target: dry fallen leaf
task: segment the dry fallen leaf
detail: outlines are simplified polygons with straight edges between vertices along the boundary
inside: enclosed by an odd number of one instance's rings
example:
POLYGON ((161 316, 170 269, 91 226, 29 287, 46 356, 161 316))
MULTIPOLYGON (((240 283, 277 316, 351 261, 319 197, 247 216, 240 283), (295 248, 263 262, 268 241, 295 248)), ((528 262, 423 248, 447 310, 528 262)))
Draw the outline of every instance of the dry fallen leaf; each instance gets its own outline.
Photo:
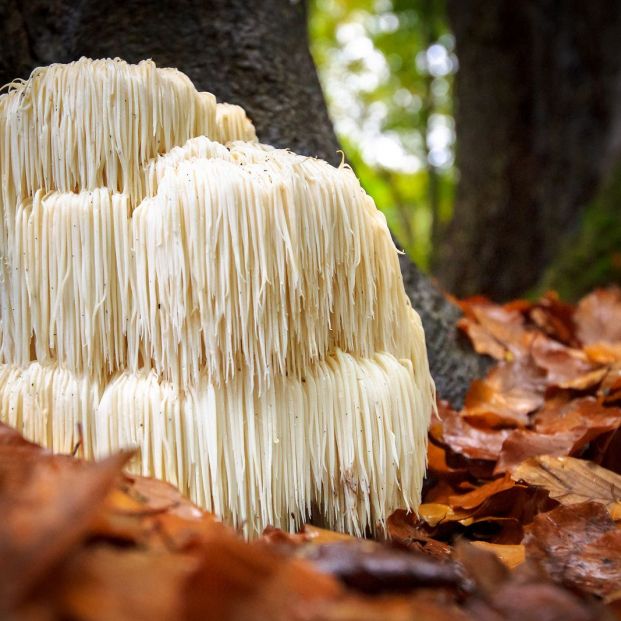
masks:
POLYGON ((454 451, 474 459, 496 461, 501 450, 504 441, 510 433, 510 429, 495 430, 473 426, 458 413, 449 412, 443 420, 442 441, 454 451))
POLYGON ((476 321, 463 316, 458 322, 458 327, 467 334, 471 341, 476 352, 483 355, 488 355, 497 360, 504 360, 508 358, 508 349, 483 327, 476 321))
POLYGON ((305 524, 303 527, 302 532, 306 537, 308 542, 318 545, 328 544, 328 543, 351 542, 356 540, 356 538, 350 535, 325 529, 309 524, 305 524))
POLYGON ((430 535, 423 527, 420 519, 412 512, 408 512, 402 509, 398 509, 387 519, 387 531, 391 540, 411 550, 424 552, 426 554, 437 559, 442 560, 449 558, 451 554, 451 550, 450 546, 443 542, 433 539, 430 535))
POLYGON ((575 437, 573 450, 577 450, 604 433, 618 429, 621 425, 621 408, 605 406, 593 397, 590 396, 573 400, 558 409, 551 407, 542 409, 534 418, 534 424, 536 431, 553 436, 564 433, 572 433, 575 437))
POLYGON ((461 588, 465 586, 464 576, 457 564, 448 560, 442 563, 420 552, 407 552, 402 549, 393 548, 370 541, 343 542, 318 546, 309 546, 303 549, 303 558, 312 562, 313 566, 322 572, 335 577, 351 589, 365 593, 406 592, 415 588, 431 588, 436 587, 461 588))
POLYGON ((547 372, 547 381, 550 385, 562 387, 567 384, 570 388, 572 383, 586 383, 588 387, 597 384, 597 376, 593 377, 592 372, 596 370, 593 364, 583 350, 569 347, 542 335, 537 335, 533 340, 530 352, 535 363, 547 372))
POLYGON ((525 559, 525 547, 521 544, 508 545, 497 544, 481 541, 474 541, 472 544, 484 550, 494 553, 508 568, 513 569, 523 563, 525 559))
POLYGON ((528 302, 524 305, 517 303, 502 306, 489 304, 473 304, 470 309, 472 314, 486 330, 508 349, 512 357, 520 357, 528 354, 533 333, 525 327, 525 322, 522 310, 529 307, 528 302))
POLYGON ((606 404, 621 403, 621 362, 619 362, 610 367, 600 386, 598 393, 606 404))
POLYGON ((603 505, 595 502, 585 502, 568 506, 561 506, 547 513, 538 515, 529 528, 524 541, 528 558, 537 559, 554 579, 570 587, 598 595, 610 602, 621 597, 621 530, 617 528, 603 505))
POLYGON ((585 601, 573 593, 555 584, 544 574, 526 563, 511 572, 494 554, 475 546, 462 542, 457 546, 456 555, 475 585, 472 595, 464 603, 464 609, 478 621, 498 621, 503 620, 526 621, 558 621, 568 619, 575 621, 594 621, 607 619, 606 610, 591 601, 585 601))
POLYGON ((495 473, 502 473, 512 470, 530 457, 547 454, 552 455, 567 455, 572 451, 577 439, 577 434, 571 431, 552 434, 545 434, 529 430, 513 430, 503 444, 499 459, 495 468, 495 473))
POLYGON ((529 310, 529 317, 546 335, 567 345, 572 346, 578 345, 577 340, 575 335, 576 329, 574 318, 574 307, 559 300, 557 295, 553 292, 548 292, 529 310))
POLYGON ((455 512, 451 506, 439 503, 424 503, 419 506, 418 514, 429 526, 434 527, 441 523, 448 521, 458 521, 466 518, 470 516, 470 512, 455 512))
POLYGON ((39 580, 49 572, 76 546, 85 538, 114 482, 128 458, 128 454, 120 454, 98 463, 82 463, 72 459, 37 451, 38 461, 16 460, 7 462, 6 446, 0 456, 0 513, 3 517, 0 532, 0 618, 3 605, 9 611, 26 598, 39 580))
POLYGON ((591 462, 569 457, 539 456, 526 461, 513 471, 512 478, 516 481, 524 481, 532 485, 540 486, 548 490, 550 497, 566 505, 570 505, 587 501, 593 501, 605 505, 611 513, 618 515, 620 510, 621 494, 621 476, 591 462))
POLYGON ((481 486, 476 488, 470 492, 462 495, 455 495, 450 497, 449 501, 452 507, 467 510, 471 510, 479 507, 482 503, 495 494, 511 489, 515 486, 515 483, 508 475, 494 480, 481 486))
POLYGON ((583 349, 590 360, 596 364, 607 365, 613 364, 621 362, 621 342, 615 343, 609 343, 603 342, 584 346, 583 349))
POLYGON ((492 370, 484 380, 475 380, 471 385, 466 397, 463 415, 467 420, 482 419, 491 427, 499 425, 525 426, 529 422, 528 414, 543 405, 545 385, 543 381, 544 375, 534 365, 519 361, 502 363, 492 370))
POLYGON ((577 334, 582 343, 586 345, 591 345, 595 343, 621 343, 621 288, 617 287, 596 290, 581 300, 575 312, 575 319, 577 326, 577 334))

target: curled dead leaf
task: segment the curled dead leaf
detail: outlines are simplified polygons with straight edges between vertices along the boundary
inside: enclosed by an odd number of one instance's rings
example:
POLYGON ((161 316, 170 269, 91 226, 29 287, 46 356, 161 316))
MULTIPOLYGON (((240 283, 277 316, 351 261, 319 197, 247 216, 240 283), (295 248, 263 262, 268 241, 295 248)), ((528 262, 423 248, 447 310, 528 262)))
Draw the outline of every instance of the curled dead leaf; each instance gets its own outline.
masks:
MULTIPOLYGON (((27 597, 36 584, 59 563, 85 538, 110 490, 130 454, 118 454, 98 463, 88 463, 46 453, 32 451, 39 457, 37 461, 15 459, 8 468, 8 461, 0 460, 0 513, 3 517, 0 532, 0 618, 3 606, 5 614, 27 597)), ((24 447, 13 445, 16 450, 24 447)))
POLYGON ((551 455, 558 456, 567 455, 572 451, 577 439, 575 432, 561 432, 554 434, 545 434, 534 431, 517 429, 511 432, 503 444, 499 459, 495 468, 495 473, 500 473, 511 471, 529 458, 540 455, 551 455))
POLYGON ((495 430, 477 427, 471 424, 458 413, 451 412, 443 419, 442 441, 454 451, 473 459, 496 461, 500 453, 504 441, 510 433, 510 429, 495 430))
POLYGON ((599 289, 588 295, 580 301, 575 313, 575 319, 577 326, 577 334, 582 343, 586 345, 591 345, 595 343, 621 343, 621 287, 611 287, 607 289, 599 289))
POLYGON ((423 552, 426 554, 439 560, 444 560, 450 557, 451 553, 451 547, 445 543, 432 538, 428 531, 422 527, 420 518, 414 513, 399 509, 392 513, 387 520, 387 531, 390 539, 411 550, 423 552))
POLYGON ((557 409, 553 407, 544 408, 534 417, 534 425, 537 432, 550 435, 570 433, 575 436, 573 451, 577 450, 604 433, 618 429, 621 425, 621 408, 605 406, 593 397, 589 396, 571 401, 557 409))
POLYGON ((521 544, 516 544, 512 545, 508 544, 497 544, 481 541, 474 541, 472 544, 482 549, 493 553, 506 566, 510 569, 513 569, 523 563, 525 559, 525 547, 521 544))
POLYGON ((528 415, 543 405, 544 400, 543 396, 545 387, 543 373, 532 364, 520 360, 512 362, 499 364, 482 380, 476 380, 472 383, 467 395, 464 410, 462 414, 467 420, 480 419, 491 427, 502 425, 525 426, 529 420, 528 415))
POLYGON ((471 510, 477 508, 487 499, 496 494, 510 489, 514 487, 515 483, 508 475, 494 480, 479 487, 465 494, 450 496, 449 501, 453 507, 467 510, 471 510))
POLYGON ((547 384, 555 386, 570 386, 574 381, 579 385, 583 384, 588 387, 597 384, 597 375, 591 375, 596 366, 591 362, 585 352, 580 349, 568 347, 540 334, 533 339, 530 353, 535 363, 547 372, 547 384))
POLYGON ((621 500, 621 476, 591 462, 570 457, 559 457, 543 455, 529 459, 513 471, 512 478, 516 481, 524 481, 532 485, 539 486, 547 490, 552 498, 565 505, 571 505, 588 501, 600 503, 616 514, 619 510, 618 505, 621 500))
POLYGON ((617 529, 606 509, 602 504, 590 501, 561 507, 537 516, 528 530, 524 542, 528 558, 536 559, 555 580, 569 587, 600 596, 610 601, 621 597, 621 530, 617 529))
POLYGON ((574 307, 559 300, 558 295, 553 292, 547 292, 532 308, 529 312, 529 316, 532 322, 548 336, 565 344, 571 346, 578 346, 575 334, 576 330, 574 319, 574 307))
POLYGON ((476 350, 480 353, 485 353, 493 356, 498 360, 510 360, 528 355, 530 344, 535 332, 526 328, 522 311, 531 307, 529 303, 520 301, 502 306, 492 303, 484 298, 478 297, 460 301, 460 305, 466 317, 458 324, 470 337, 476 350))

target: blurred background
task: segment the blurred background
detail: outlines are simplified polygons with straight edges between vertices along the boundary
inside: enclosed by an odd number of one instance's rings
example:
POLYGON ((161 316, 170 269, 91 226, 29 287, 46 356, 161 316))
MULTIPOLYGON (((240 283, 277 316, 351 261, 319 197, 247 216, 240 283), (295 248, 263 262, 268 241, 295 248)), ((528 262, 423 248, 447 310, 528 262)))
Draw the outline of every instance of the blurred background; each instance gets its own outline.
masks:
POLYGON ((336 133, 347 155, 366 188, 386 215, 390 226, 404 248, 422 269, 429 269, 433 244, 441 222, 446 223, 452 215, 455 178, 453 98, 453 77, 458 68, 454 38, 449 29, 444 2, 436 0, 402 2, 395 0, 313 0, 309 16, 312 53, 316 63, 336 133))
POLYGON ((472 2, 433 0, 313 0, 308 4, 310 44, 334 127, 347 158, 386 217, 400 245, 421 268, 436 275, 448 290, 461 295, 484 293, 498 299, 535 294, 551 287, 572 300, 595 286, 621 280, 621 175, 618 166, 621 131, 621 64, 615 49, 621 36, 621 19, 618 2, 581 3, 528 0, 518 3, 479 0, 472 2))

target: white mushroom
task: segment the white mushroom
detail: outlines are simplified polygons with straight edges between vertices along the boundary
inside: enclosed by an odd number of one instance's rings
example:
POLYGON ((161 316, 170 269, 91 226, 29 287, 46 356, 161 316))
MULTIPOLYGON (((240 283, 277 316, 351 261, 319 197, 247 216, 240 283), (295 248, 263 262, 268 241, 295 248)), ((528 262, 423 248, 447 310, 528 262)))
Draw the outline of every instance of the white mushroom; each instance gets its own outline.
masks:
POLYGON ((100 456, 127 445, 141 448, 133 470, 169 480, 191 497, 252 535, 271 524, 294 529, 316 506, 330 526, 359 534, 379 527, 395 507, 418 507, 426 457, 426 430, 435 399, 421 322, 405 295, 395 248, 384 219, 351 170, 259 144, 242 108, 217 103, 211 94, 197 92, 184 74, 145 61, 134 67, 120 60, 83 60, 39 69, 0 98, 1 258, 0 418, 56 451, 69 451, 77 441, 79 422, 86 456, 100 456))

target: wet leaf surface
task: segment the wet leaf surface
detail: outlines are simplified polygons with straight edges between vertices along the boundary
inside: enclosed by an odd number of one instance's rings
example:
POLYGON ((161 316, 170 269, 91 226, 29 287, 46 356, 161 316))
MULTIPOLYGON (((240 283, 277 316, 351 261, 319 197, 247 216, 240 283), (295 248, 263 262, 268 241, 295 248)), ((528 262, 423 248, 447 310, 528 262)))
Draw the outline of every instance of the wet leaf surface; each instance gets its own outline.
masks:
POLYGON ((537 516, 524 539, 528 557, 539 561, 548 573, 557 581, 567 586, 598 595, 610 601, 621 597, 621 533, 602 504, 590 501, 569 506, 562 506, 550 512, 537 516))

